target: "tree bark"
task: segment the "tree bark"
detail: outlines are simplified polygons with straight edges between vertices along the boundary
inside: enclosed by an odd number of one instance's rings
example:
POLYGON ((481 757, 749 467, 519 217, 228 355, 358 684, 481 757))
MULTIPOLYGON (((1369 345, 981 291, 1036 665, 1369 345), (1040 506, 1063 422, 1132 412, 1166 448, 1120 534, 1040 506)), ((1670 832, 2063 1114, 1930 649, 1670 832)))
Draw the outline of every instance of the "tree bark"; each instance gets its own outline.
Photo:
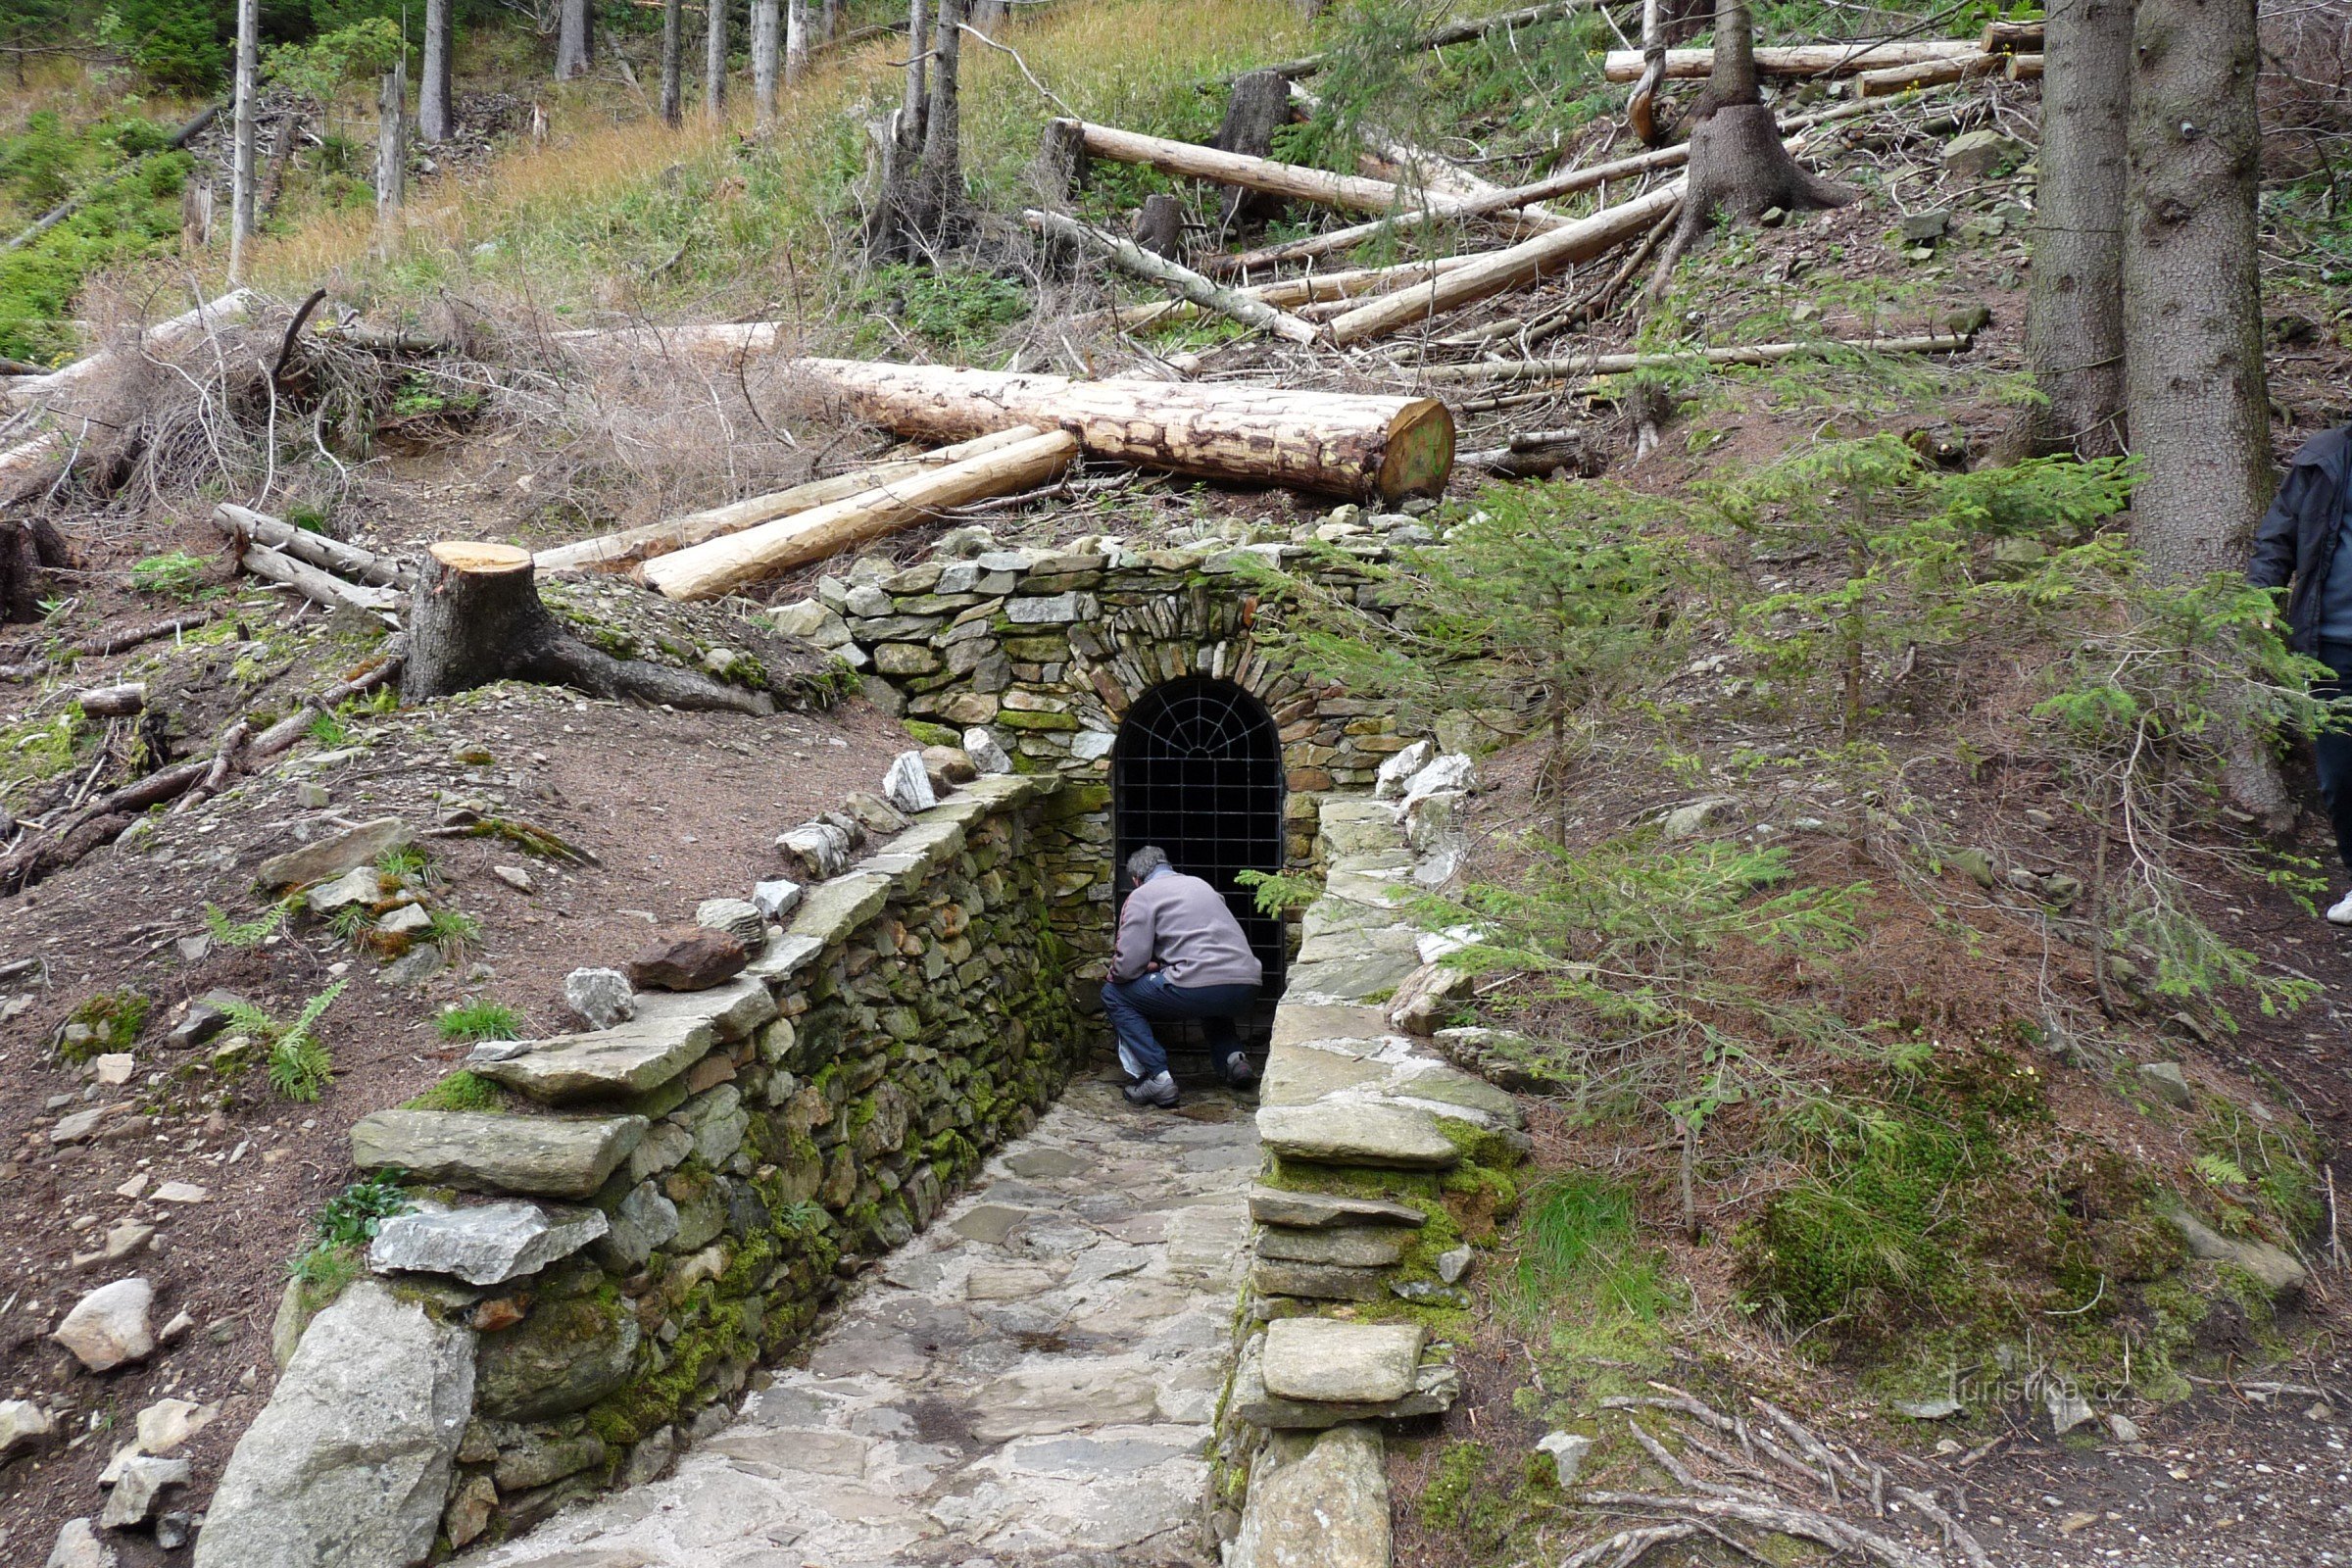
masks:
POLYGON ((761 131, 772 130, 776 121, 780 37, 779 0, 753 0, 751 15, 751 58, 754 86, 756 126, 761 131))
POLYGON ((389 225, 404 203, 406 163, 406 60, 404 54, 382 77, 379 89, 379 132, 375 170, 376 181, 376 208, 379 224, 389 225))
POLYGON ((1138 245, 1062 215, 1032 209, 1023 214, 1026 222, 1045 234, 1093 252, 1135 275, 1168 286, 1193 303, 1249 326, 1297 343, 1313 344, 1321 334, 1313 324, 1263 302, 1218 284, 1169 259, 1147 252, 1138 245))
POLYGON ((682 0, 662 0, 660 111, 664 123, 674 128, 682 123, 683 107, 682 88, 682 0))
POLYGON ((434 144, 446 140, 454 130, 452 96, 452 60, 453 32, 451 0, 425 0, 417 127, 420 140, 434 144))
POLYGON ((1201 384, 1117 379, 1077 381, 1058 376, 803 358, 781 367, 808 393, 839 399, 855 417, 912 439, 957 442, 1015 425, 1063 428, 1079 438, 1088 456, 1216 479, 1388 501, 1442 491, 1453 461, 1453 423, 1444 405, 1433 399, 1283 390, 1236 384, 1201 384))
MULTIPOLYGON (((1793 78, 1851 75, 1865 72, 1943 60, 1975 58, 1984 53, 1975 42, 1940 40, 1886 40, 1757 48, 1750 37, 1748 52, 1759 76, 1793 78)), ((1661 75, 1667 79, 1712 78, 1717 64, 1715 49, 1668 49, 1661 75)), ((1610 50, 1604 58, 1604 76, 1612 82, 1636 82, 1645 74, 1644 50, 1610 50)), ((1720 3, 1717 7, 1718 38, 1722 36, 1720 3)))
POLYGON ((829 43, 834 40, 838 31, 841 0, 822 0, 817 26, 818 42, 829 43))
POLYGON ((2126 417, 2142 472, 2133 498, 2132 537, 2159 581, 2243 567, 2251 529, 2268 504, 2274 483, 2264 373, 2255 207, 2260 148, 2255 93, 2257 51, 2254 0, 2139 0, 2135 13, 2123 257, 2126 417))
POLYGON ((1145 251, 1172 261, 1181 262, 1184 254, 1184 216, 1181 202, 1170 193, 1157 193, 1146 198, 1137 216, 1135 241, 1145 251))
POLYGON ((797 85, 808 72, 809 43, 807 0, 786 0, 785 13, 784 74, 787 86, 797 85))
POLYGON ((239 545, 255 540, 275 550, 358 582, 382 587, 405 587, 409 575, 399 560, 294 526, 282 519, 239 506, 223 503, 215 508, 215 521, 239 545))
MULTIPOLYGON (((1291 115, 1290 82, 1277 72, 1262 70, 1248 73, 1235 79, 1221 125, 1210 145, 1217 150, 1255 159, 1270 159, 1274 131, 1289 122, 1291 115)), ((1239 186, 1228 193, 1217 226, 1220 234, 1249 229, 1279 219, 1285 209, 1284 199, 1239 186)))
POLYGON ((238 0, 235 53, 234 57, 230 249, 227 276, 232 285, 242 281, 246 246, 255 231, 255 117, 258 60, 259 0, 238 0))
POLYGON ((1014 444, 751 529, 657 558, 641 568, 644 579, 664 596, 678 601, 713 598, 896 531, 956 506, 1029 489, 1054 479, 1078 456, 1079 442, 1066 431, 1040 431, 1014 444))
POLYGON ((708 0, 706 11, 705 112, 708 121, 714 126, 724 125, 727 82, 727 0, 708 0))
POLYGON ((428 548, 410 606, 410 648, 402 684, 404 706, 511 678, 567 685, 595 696, 759 713, 774 711, 772 698, 681 669, 609 657, 566 633, 537 597, 531 557, 521 550, 495 544, 445 542, 428 548))
POLYGON ((1901 93, 2003 74, 2011 57, 1986 54, 1865 72, 1852 78, 1854 95, 1863 98, 1897 96, 1901 93))
POLYGON ((904 76, 898 145, 907 154, 905 161, 909 166, 920 150, 928 103, 930 30, 929 20, 932 0, 908 0, 908 52, 904 76))
POLYGON ((922 153, 914 174, 918 188, 916 229, 925 242, 943 244, 961 223, 964 195, 960 160, 960 101, 959 82, 960 35, 969 0, 938 0, 933 47, 933 67, 924 125, 922 153))
POLYGON ((560 0, 559 28, 554 75, 559 81, 576 78, 588 72, 592 49, 592 0, 560 0))
POLYGON ((2024 407, 2003 441, 2008 456, 2021 457, 2070 451, 2086 458, 2117 455, 2125 450, 2125 348, 2123 318, 2123 228, 2132 65, 2132 0, 2053 0, 2046 24, 2059 68, 2045 78, 2041 107, 2040 184, 2033 223, 2026 337, 2027 361, 2044 401, 2024 407))

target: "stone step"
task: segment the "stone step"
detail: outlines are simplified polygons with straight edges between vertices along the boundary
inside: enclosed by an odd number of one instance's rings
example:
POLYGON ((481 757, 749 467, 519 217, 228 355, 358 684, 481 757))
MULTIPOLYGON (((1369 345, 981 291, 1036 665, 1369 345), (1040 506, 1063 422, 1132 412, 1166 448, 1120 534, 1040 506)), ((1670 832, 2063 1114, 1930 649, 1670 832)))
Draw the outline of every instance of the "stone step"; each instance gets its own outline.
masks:
POLYGON ((1260 1375, 1268 1396, 1290 1399, 1361 1404, 1384 1403, 1404 1398, 1415 1387, 1426 1331, 1418 1324, 1364 1324, 1318 1317, 1280 1318, 1269 1325, 1260 1352, 1260 1375))
POLYGON ((1452 1364, 1438 1363, 1416 1366, 1411 1389, 1396 1398, 1375 1401, 1352 1401, 1293 1398, 1269 1392, 1261 1370, 1265 1344, 1261 1338, 1246 1350, 1235 1374, 1229 1408, 1242 1419, 1271 1430, 1319 1430, 1356 1421, 1400 1420, 1442 1414, 1452 1406, 1462 1391, 1460 1374, 1452 1364))
POLYGON ((1400 1202, 1318 1193, 1289 1191, 1260 1185, 1250 1190, 1250 1206, 1252 1217, 1263 1225, 1301 1229, 1324 1228, 1349 1225, 1384 1224, 1419 1227, 1426 1223, 1427 1215, 1422 1209, 1400 1202))
MULTIPOLYGON (((713 1049, 719 1036, 705 1011, 690 1008, 679 1014, 649 1013, 607 1030, 556 1037, 536 1042, 488 1042, 476 1047, 464 1063, 468 1070, 544 1102, 559 1102, 592 1099, 626 1099, 660 1088, 686 1071, 713 1049)), ((764 984, 753 983, 764 995, 764 984)))
POLYGON ((1461 1155, 1427 1111, 1364 1102, 1327 1101, 1313 1104, 1290 1106, 1261 1106, 1255 1117, 1261 1142, 1271 1152, 1284 1157, 1317 1163, 1429 1170, 1449 1169, 1458 1163, 1461 1155))
POLYGON ((361 1172, 391 1168, 421 1181, 482 1191, 572 1199, 590 1198, 644 1137, 649 1123, 639 1116, 581 1118, 463 1112, 388 1110, 363 1117, 350 1132, 353 1163, 361 1172))

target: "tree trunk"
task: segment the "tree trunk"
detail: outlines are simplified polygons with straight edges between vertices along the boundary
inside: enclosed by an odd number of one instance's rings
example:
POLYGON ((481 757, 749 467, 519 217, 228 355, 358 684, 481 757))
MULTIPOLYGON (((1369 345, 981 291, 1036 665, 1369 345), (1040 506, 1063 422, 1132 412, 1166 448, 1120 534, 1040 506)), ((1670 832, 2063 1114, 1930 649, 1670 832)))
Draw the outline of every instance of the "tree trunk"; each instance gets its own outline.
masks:
POLYGON ((682 124, 682 0, 662 0, 660 111, 664 123, 674 128, 682 124))
POLYGON ((527 552, 498 544, 446 542, 428 548, 410 606, 410 648, 402 684, 402 702, 409 705, 511 678, 567 685, 595 696, 759 713, 774 711, 772 698, 669 666, 614 659, 568 635, 547 611, 536 593, 532 562, 527 552))
POLYGON ((389 225, 405 201, 407 63, 404 54, 382 77, 379 90, 379 132, 375 170, 378 223, 389 225))
POLYGON ((1442 490, 1452 466, 1454 424, 1444 405, 1433 399, 1284 390, 1235 384, 1203 384, 1116 379, 1078 381, 1058 376, 821 359, 799 359, 778 366, 811 395, 840 400, 851 416, 907 438, 954 443, 1015 425, 1062 428, 1079 438, 1088 456, 1215 479, 1389 501, 1442 490))
POLYGON ((756 126, 762 131, 773 129, 776 120, 781 24, 778 0, 753 0, 751 16, 751 56, 754 86, 756 126))
POLYGON ((786 0, 785 15, 784 74, 787 86, 797 85, 807 74, 809 55, 808 25, 807 0, 786 0))
POLYGON ((930 34, 929 19, 932 0, 909 0, 908 45, 902 101, 899 143, 907 155, 906 162, 911 164, 913 157, 919 153, 928 103, 928 89, 930 34))
POLYGON ((2046 24, 2059 69, 2047 74, 2042 97, 2039 192, 2033 222, 2026 350, 2036 387, 2047 401, 2023 408, 2003 442, 2009 456, 2022 457, 2068 451, 2086 457, 2113 456, 2125 450, 2125 350, 2122 303, 2123 227, 2132 60, 2132 0, 2054 0, 2046 24))
POLYGON ((822 0, 817 26, 817 37, 820 42, 831 43, 838 31, 841 0, 822 0))
POLYGON ((560 0, 559 26, 555 71, 556 80, 569 80, 584 74, 589 69, 592 47, 592 0, 560 0))
POLYGON ((12 623, 33 623, 44 619, 40 602, 51 593, 45 568, 69 566, 72 563, 65 541, 54 525, 42 518, 16 517, 0 520, 0 618, 12 623))
MULTIPOLYGON (((1849 75, 1907 65, 1979 57, 1984 52, 1973 42, 1926 39, 1899 39, 1756 48, 1750 39, 1746 52, 1759 76, 1788 79, 1849 75)), ((1712 78, 1716 66, 1715 49, 1667 49, 1661 75, 1666 79, 1712 78)), ((1604 75, 1609 81, 1636 82, 1646 73, 1645 50, 1610 50, 1604 58, 1604 75)), ((1722 37, 1720 3, 1717 10, 1718 38, 1722 37)))
POLYGON ((234 97, 232 152, 230 252, 227 276, 232 285, 241 282, 246 246, 255 230, 255 102, 257 89, 259 0, 238 0, 234 71, 234 97))
POLYGON ((952 243, 964 221, 965 197, 960 163, 959 61, 961 28, 968 0, 937 0, 931 55, 932 66, 922 127, 921 154, 903 182, 906 195, 897 205, 899 231, 893 238, 900 254, 935 249, 952 243))
POLYGON ((2257 57, 2255 0, 2138 0, 2134 28, 2123 261, 2127 424, 2142 471, 2133 499, 2132 538, 2160 581, 2244 566, 2250 530, 2268 504, 2274 484, 2262 349, 2256 220, 2259 134, 2255 98, 2257 57))
MULTIPOLYGON (((1274 131, 1291 121, 1290 83, 1280 73, 1266 69, 1247 73, 1235 80, 1221 125, 1210 145, 1218 150, 1257 159, 1271 158, 1274 131)), ((1229 192, 1217 227, 1220 235, 1248 230, 1281 218, 1285 204, 1280 197, 1237 187, 1229 192)))
POLYGON ((453 32, 451 0, 425 0, 423 40, 417 126, 419 138, 426 143, 438 143, 447 139, 454 129, 452 99, 452 60, 453 32))
POLYGON ((975 30, 992 37, 1000 36, 1004 31, 1008 16, 1007 0, 971 0, 971 21, 975 30))
POLYGON ((1181 263, 1185 252, 1182 203, 1172 194, 1158 193, 1147 197, 1140 210, 1136 225, 1135 242, 1148 252, 1181 263))
POLYGON ((1375 215, 1410 210, 1420 204, 1392 181, 1343 174, 1081 121, 1078 125, 1086 153, 1112 162, 1146 165, 1164 172, 1237 186, 1266 194, 1375 215))
POLYGON ((727 0, 710 0, 707 6, 705 79, 705 114, 710 122, 716 127, 724 124, 727 81, 727 0))

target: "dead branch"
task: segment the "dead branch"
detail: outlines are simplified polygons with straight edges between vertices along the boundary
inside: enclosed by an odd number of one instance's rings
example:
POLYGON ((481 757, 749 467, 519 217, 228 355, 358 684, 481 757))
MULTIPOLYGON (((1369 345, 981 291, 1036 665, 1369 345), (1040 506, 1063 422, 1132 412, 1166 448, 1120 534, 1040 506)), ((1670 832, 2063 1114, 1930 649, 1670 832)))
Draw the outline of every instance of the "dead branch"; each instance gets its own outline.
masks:
POLYGON ((1320 338, 1320 330, 1312 323, 1266 303, 1222 286, 1172 260, 1144 251, 1137 244, 1061 215, 1031 208, 1023 213, 1023 220, 1034 229, 1101 256, 1132 274, 1172 288, 1188 301, 1249 326, 1298 344, 1312 344, 1320 338))

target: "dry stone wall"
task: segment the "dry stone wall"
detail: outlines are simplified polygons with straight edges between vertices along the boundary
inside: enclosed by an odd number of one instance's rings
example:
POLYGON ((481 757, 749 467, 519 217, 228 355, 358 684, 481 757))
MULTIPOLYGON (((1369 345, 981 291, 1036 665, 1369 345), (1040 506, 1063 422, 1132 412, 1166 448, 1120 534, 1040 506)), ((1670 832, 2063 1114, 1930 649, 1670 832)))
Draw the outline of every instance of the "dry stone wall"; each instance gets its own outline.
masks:
POLYGON ((922 1228, 991 1149, 1027 1131, 1063 1085, 1078 1055, 1059 942, 1045 915, 1053 890, 1036 849, 1060 779, 1047 776, 982 778, 937 805, 855 868, 813 887, 739 975, 708 990, 640 996, 637 1016, 609 1030, 477 1050, 461 1100, 509 1097, 487 1107, 388 1109, 353 1128, 355 1164, 404 1173, 423 1201, 384 1225, 371 1254, 378 1277, 356 1284, 303 1332, 270 1405, 236 1449, 197 1547, 198 1568, 409 1561, 519 1530, 597 1489, 650 1479, 697 1433, 721 1423, 755 1368, 798 1344, 858 1260, 895 1248, 922 1228))

